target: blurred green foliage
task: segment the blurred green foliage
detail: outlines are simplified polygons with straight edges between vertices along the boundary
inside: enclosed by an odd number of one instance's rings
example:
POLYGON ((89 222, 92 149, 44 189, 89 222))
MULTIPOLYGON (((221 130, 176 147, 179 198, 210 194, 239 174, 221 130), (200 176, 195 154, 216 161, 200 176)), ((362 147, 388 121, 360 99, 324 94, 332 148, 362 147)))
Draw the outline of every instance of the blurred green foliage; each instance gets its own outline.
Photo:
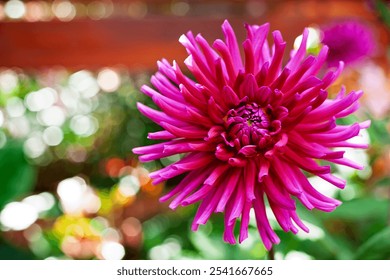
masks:
POLYGON ((8 142, 4 147, 0 149, 0 182, 1 186, 0 205, 0 211, 6 203, 22 198, 25 194, 31 192, 34 186, 36 177, 36 168, 27 162, 23 150, 21 141, 13 140, 8 142))

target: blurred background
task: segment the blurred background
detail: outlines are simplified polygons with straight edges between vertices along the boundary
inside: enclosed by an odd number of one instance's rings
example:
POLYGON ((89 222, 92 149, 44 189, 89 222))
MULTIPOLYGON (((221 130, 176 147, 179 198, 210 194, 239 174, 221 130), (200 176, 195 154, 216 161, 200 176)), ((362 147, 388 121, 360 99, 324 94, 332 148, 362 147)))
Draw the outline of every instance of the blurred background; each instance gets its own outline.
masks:
POLYGON ((189 229, 196 207, 186 207, 173 212, 157 201, 159 197, 178 182, 173 180, 158 186, 152 186, 147 173, 178 160, 174 157, 142 165, 130 151, 133 147, 151 144, 146 138, 147 133, 158 128, 136 110, 135 102, 152 103, 138 91, 156 70, 156 60, 164 58, 182 63, 186 56, 185 50, 178 42, 179 36, 189 30, 204 35, 210 42, 223 36, 219 28, 225 18, 229 19, 241 41, 245 36, 244 23, 260 24, 270 21, 272 30, 280 29, 290 49, 298 43, 304 27, 311 26, 309 52, 316 53, 321 47, 321 42, 327 40, 334 58, 347 60, 346 70, 329 92, 334 95, 344 83, 349 90, 361 89, 365 91, 361 107, 355 116, 343 121, 349 123, 360 120, 372 119, 372 126, 358 141, 368 141, 372 147, 365 151, 348 151, 348 156, 367 166, 364 171, 356 172, 345 167, 334 171, 348 180, 347 189, 340 191, 316 178, 309 179, 322 192, 342 200, 343 204, 333 214, 299 209, 301 216, 311 230, 310 234, 286 234, 279 229, 274 218, 270 218, 283 242, 275 247, 275 259, 390 259, 390 46, 390 1, 320 0, 234 0, 230 1, 214 0, 84 0, 28 1, 12 0, 0 2, 0 259, 268 259, 253 220, 250 225, 249 238, 241 245, 232 246, 222 241, 223 215, 214 215, 210 222, 195 233, 189 229))

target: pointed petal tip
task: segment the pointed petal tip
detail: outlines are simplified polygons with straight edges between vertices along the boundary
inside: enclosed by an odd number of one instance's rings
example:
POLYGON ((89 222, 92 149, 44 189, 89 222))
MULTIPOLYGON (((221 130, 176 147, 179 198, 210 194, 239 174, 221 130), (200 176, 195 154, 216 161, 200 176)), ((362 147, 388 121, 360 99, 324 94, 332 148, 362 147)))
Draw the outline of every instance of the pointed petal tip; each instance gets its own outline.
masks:
POLYGON ((149 110, 154 110, 144 104, 140 102, 138 102, 136 104, 137 108, 143 115, 148 114, 146 113, 151 111, 149 110))
POLYGON ((359 127, 360 125, 360 129, 368 129, 371 125, 371 120, 367 120, 361 123, 360 123, 359 127))
POLYGON ((137 109, 140 110, 140 106, 142 109, 142 106, 146 106, 140 102, 136 102, 137 109))
POLYGON ((360 170, 364 170, 366 166, 362 165, 357 165, 356 164, 355 169, 360 170))
POLYGON ((222 24, 223 29, 225 27, 231 27, 231 26, 228 20, 226 19, 225 19, 222 24))
POLYGON ((194 222, 191 226, 191 230, 193 231, 197 231, 199 228, 199 224, 195 223, 194 222))
POLYGON ((327 45, 323 45, 321 49, 322 52, 324 52, 328 53, 329 51, 329 47, 327 45))
POLYGON ((305 27, 302 33, 303 35, 308 36, 310 32, 310 29, 307 27, 305 27))
POLYGON ((239 244, 241 244, 248 238, 248 234, 247 234, 244 236, 240 235, 239 238, 239 244))
POLYGON ((223 239, 224 241, 225 242, 226 242, 232 245, 235 245, 237 243, 235 239, 233 238, 235 237, 228 236, 230 237, 225 237, 225 235, 223 239))
POLYGON ((280 239, 276 234, 272 236, 271 239, 272 243, 277 245, 278 244, 282 241, 280 239))
POLYGON ((155 186, 156 186, 161 183, 167 180, 167 179, 160 177, 162 176, 156 175, 152 176, 150 172, 149 176, 152 180, 152 185, 155 186))
POLYGON ((341 72, 344 68, 345 64, 345 62, 343 61, 339 61, 338 70, 339 68, 341 72))
POLYGON ((337 186, 336 187, 340 189, 344 189, 346 186, 346 182, 345 181, 343 182, 337 186))
POLYGON ((151 178, 155 178, 159 177, 158 174, 160 171, 161 170, 156 170, 154 171, 149 173, 149 175, 151 178))
POLYGON ((300 231, 294 226, 292 224, 289 229, 289 231, 290 231, 295 235, 300 231))
POLYGON ((171 195, 167 194, 159 198, 159 202, 163 203, 167 201, 171 198, 171 195))
POLYGON ((262 27, 269 29, 270 28, 270 24, 271 23, 267 22, 259 26, 262 27))
POLYGON ((182 44, 184 45, 185 44, 189 42, 189 41, 186 35, 184 34, 183 34, 179 37, 178 41, 182 44))
POLYGON ((172 202, 168 207, 172 210, 176 210, 179 205, 176 204, 172 202))
POLYGON ((276 30, 272 32, 273 37, 275 42, 276 43, 280 45, 286 45, 286 43, 283 38, 282 33, 278 30, 276 30))
POLYGON ((267 243, 264 243, 263 241, 264 246, 267 251, 270 251, 272 248, 273 244, 271 242, 267 243))
POLYGON ((154 160, 149 158, 151 157, 148 155, 142 155, 140 156, 139 156, 138 160, 142 163, 153 161, 154 160))
POLYGON ((142 147, 136 147, 132 149, 132 153, 136 154, 139 155, 137 154, 142 154, 142 147))
POLYGON ((144 84, 144 85, 141 86, 140 89, 144 94, 146 90, 147 91, 150 87, 149 86, 144 84))

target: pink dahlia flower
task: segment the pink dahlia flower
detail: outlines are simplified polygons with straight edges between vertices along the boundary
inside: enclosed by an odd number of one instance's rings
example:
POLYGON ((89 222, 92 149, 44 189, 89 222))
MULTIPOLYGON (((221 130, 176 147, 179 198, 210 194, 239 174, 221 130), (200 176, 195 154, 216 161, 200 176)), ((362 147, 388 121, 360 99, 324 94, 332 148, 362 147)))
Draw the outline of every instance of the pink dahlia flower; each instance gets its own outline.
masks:
POLYGON ((172 65, 165 60, 158 62, 159 70, 151 79, 154 89, 144 85, 141 90, 154 101, 161 110, 156 110, 139 103, 138 107, 141 113, 161 126, 163 130, 149 134, 148 139, 164 140, 162 143, 133 149, 141 161, 150 161, 177 154, 184 155, 180 160, 150 174, 155 184, 186 173, 183 180, 160 200, 165 201, 175 197, 170 204, 171 209, 200 202, 191 228, 196 231, 201 224, 205 224, 214 212, 224 212, 225 222, 224 240, 232 244, 236 243, 234 232, 235 223, 240 220, 239 243, 247 238, 250 209, 254 209, 258 230, 267 250, 280 241, 270 225, 266 212, 271 210, 284 231, 298 232, 298 227, 305 231, 309 230, 298 217, 296 211, 296 199, 310 210, 332 211, 339 205, 339 201, 321 194, 309 182, 305 175, 309 173, 325 180, 339 188, 344 188, 345 181, 332 175, 330 165, 319 165, 326 162, 362 169, 359 165, 343 157, 344 151, 332 149, 343 147, 366 148, 366 145, 352 143, 347 140, 358 135, 360 130, 369 127, 369 122, 357 123, 348 126, 336 124, 336 120, 352 113, 358 108, 357 100, 363 95, 361 91, 346 93, 344 88, 334 99, 329 99, 326 89, 335 81, 342 69, 342 62, 334 72, 330 71, 320 78, 317 74, 326 60, 328 48, 324 46, 317 57, 305 55, 308 30, 304 31, 301 47, 283 68, 282 63, 286 45, 279 31, 273 31, 274 45, 270 47, 266 40, 270 25, 246 25, 247 39, 242 43, 244 58, 240 56, 240 49, 231 26, 226 20, 222 26, 226 41, 216 40, 211 47, 201 35, 194 36, 190 31, 179 39, 189 54, 185 62, 196 81, 184 75, 176 62, 172 65), (270 208, 266 210, 267 202, 270 208))
POLYGON ((333 67, 338 65, 339 61, 343 61, 346 65, 351 65, 372 56, 376 48, 376 44, 374 35, 368 26, 363 23, 356 20, 350 20, 344 22, 334 23, 322 28, 323 35, 322 42, 324 44, 329 48, 329 53, 326 60, 329 67, 333 67))

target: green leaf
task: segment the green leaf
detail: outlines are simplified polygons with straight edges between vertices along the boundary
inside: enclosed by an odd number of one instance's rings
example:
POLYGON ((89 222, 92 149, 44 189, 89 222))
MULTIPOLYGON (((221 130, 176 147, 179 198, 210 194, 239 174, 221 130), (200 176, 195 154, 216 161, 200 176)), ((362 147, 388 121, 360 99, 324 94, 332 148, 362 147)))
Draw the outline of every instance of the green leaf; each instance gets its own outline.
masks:
POLYGON ((388 227, 374 235, 360 247, 357 251, 355 259, 390 259, 390 227, 388 227))
POLYGON ((389 206, 389 202, 386 200, 369 197, 367 198, 361 198, 345 202, 341 205, 332 213, 327 213, 328 219, 341 219, 351 221, 358 221, 367 220, 375 218, 377 220, 385 220, 387 216, 387 210, 389 206))
POLYGON ((326 232, 324 239, 322 240, 321 241, 324 247, 328 249, 335 258, 335 259, 344 260, 349 260, 353 259, 353 252, 348 243, 347 240, 337 236, 332 236, 331 234, 327 233, 326 232))
POLYGON ((19 198, 31 190, 34 185, 36 177, 36 169, 26 161, 23 151, 22 143, 14 141, 7 143, 0 151, 0 209, 4 208, 4 205, 11 201, 19 198))

